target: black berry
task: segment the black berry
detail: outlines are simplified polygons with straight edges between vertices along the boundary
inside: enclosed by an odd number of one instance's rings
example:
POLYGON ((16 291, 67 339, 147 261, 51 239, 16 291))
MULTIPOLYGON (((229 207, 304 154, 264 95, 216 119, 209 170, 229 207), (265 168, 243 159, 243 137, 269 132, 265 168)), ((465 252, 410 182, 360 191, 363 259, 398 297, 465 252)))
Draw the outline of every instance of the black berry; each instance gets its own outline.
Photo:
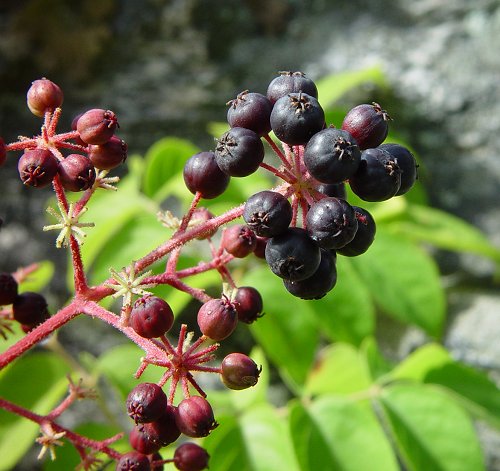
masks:
POLYGON ((265 190, 252 195, 246 202, 243 217, 248 226, 259 236, 266 237, 271 237, 279 234, 287 229, 292 219, 292 208, 287 198, 277 192, 265 190))
POLYGON ((249 324, 253 322, 262 316, 263 305, 263 301, 261 296, 257 289, 249 286, 238 287, 234 300, 239 321, 249 324))
POLYGON ((174 321, 174 315, 168 303, 159 297, 153 296, 146 296, 139 299, 135 302, 130 314, 129 323, 132 328, 141 336, 145 338, 149 338, 160 337, 170 330, 174 321))
POLYGON ((317 87, 313 81, 305 76, 305 74, 299 71, 293 72, 285 71, 287 72, 280 72, 280 75, 272 80, 267 89, 267 97, 273 105, 278 99, 291 93, 296 93, 303 92, 317 99, 318 95, 317 87))
POLYGON ((251 358, 241 353, 231 353, 224 358, 221 365, 221 378, 224 384, 229 388, 235 390, 242 390, 254 386, 258 381, 261 370, 251 358))
POLYGON ((174 455, 174 464, 177 469, 181 471, 201 471, 208 468, 209 457, 210 457, 206 450, 198 445, 193 443, 188 442, 182 444, 176 448, 174 455))
POLYGON ((365 253, 373 242, 376 231, 376 225, 374 220, 370 213, 366 209, 355 206, 353 206, 358 224, 358 228, 354 237, 351 241, 341 248, 337 250, 338 253, 345 256, 357 256, 365 253))
POLYGON ((417 178, 417 165, 413 154, 405 147, 401 145, 392 143, 379 145, 379 148, 389 153, 397 164, 401 172, 401 182, 399 190, 396 192, 396 196, 402 195, 409 191, 414 184, 417 178))
POLYGON ((96 175, 94 166, 87 156, 80 154, 69 154, 65 159, 60 162, 58 171, 60 180, 62 185, 66 190, 76 192, 86 190, 92 187, 95 181, 96 175))
POLYGON ((47 300, 46 301, 44 296, 34 292, 25 292, 17 295, 12 304, 13 314, 14 319, 23 325, 34 326, 44 322, 49 317, 47 300))
POLYGON ((238 320, 238 315, 235 305, 224 295, 221 299, 213 299, 203 304, 200 308, 197 315, 197 321, 202 334, 216 341, 220 341, 228 337, 236 328, 238 320))
POLYGON ((167 406, 167 398, 161 387, 154 383, 145 382, 138 385, 128 395, 126 403, 128 414, 136 423, 146 423, 151 422, 159 418, 164 412, 167 406))
POLYGON ((14 277, 9 273, 4 272, 0 274, 0 306, 8 305, 12 304, 17 296, 18 292, 18 284, 14 277))
POLYGON ((339 198, 343 199, 347 198, 345 183, 340 183, 334 184, 328 184, 322 183, 315 186, 315 189, 326 196, 339 198))
POLYGON ((192 396, 181 401, 176 410, 176 422, 179 429, 182 433, 190 437, 198 438, 207 436, 218 425, 214 418, 212 407, 206 399, 200 396, 192 396))
POLYGON ((185 163, 183 174, 185 183, 188 189, 194 194, 199 191, 204 199, 209 199, 214 198, 222 194, 226 189, 231 178, 219 168, 216 161, 214 152, 207 151, 195 154, 185 163))
POLYGON ((45 149, 38 148, 25 150, 18 163, 18 169, 20 177, 23 183, 28 186, 39 187, 43 187, 50 184, 58 171, 59 165, 58 159, 49 151, 45 149))
POLYGON ((245 91, 237 95, 237 98, 228 102, 229 107, 227 115, 227 121, 231 127, 238 127, 250 129, 260 136, 267 134, 271 130, 270 121, 270 117, 272 105, 266 96, 258 93, 251 93, 245 91))

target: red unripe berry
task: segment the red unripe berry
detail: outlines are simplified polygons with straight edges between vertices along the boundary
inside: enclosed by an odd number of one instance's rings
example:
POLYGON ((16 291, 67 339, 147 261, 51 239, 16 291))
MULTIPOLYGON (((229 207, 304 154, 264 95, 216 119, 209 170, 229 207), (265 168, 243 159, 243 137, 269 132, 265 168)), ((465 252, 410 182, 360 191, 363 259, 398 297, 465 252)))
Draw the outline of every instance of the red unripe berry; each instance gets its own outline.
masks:
POLYGON ((237 258, 243 258, 253 252, 256 247, 257 242, 256 235, 247 225, 234 225, 225 229, 222 234, 221 245, 227 252, 237 258))
POLYGON ((138 452, 142 454, 147 455, 157 452, 161 447, 159 443, 151 439, 149 435, 146 433, 145 426, 147 424, 139 424, 134 427, 130 433, 129 438, 130 445, 138 452))
POLYGON ((239 320, 248 324, 253 322, 262 316, 263 302, 261 295, 255 288, 245 286, 238 288, 234 301, 237 312, 239 320))
POLYGON ((228 337, 236 328, 238 321, 238 317, 235 305, 226 297, 219 299, 213 299, 203 304, 198 312, 197 321, 201 332, 208 337, 216 341, 220 341, 228 337))
POLYGON ((176 412, 176 422, 179 429, 182 433, 190 437, 198 438, 207 436, 219 424, 215 421, 212 408, 208 401, 204 398, 200 396, 192 396, 181 401, 178 406, 176 412))
POLYGON ((111 110, 95 109, 91 109, 80 116, 76 123, 77 129, 81 139, 88 144, 99 145, 103 144, 110 140, 114 133, 117 127, 119 127, 116 115, 111 110))
POLYGON ((154 383, 142 383, 135 387, 129 394, 126 402, 128 414, 136 423, 146 423, 151 422, 159 418, 164 412, 167 406, 167 398, 161 387, 154 383))
POLYGON ((116 471, 150 471, 151 467, 150 462, 147 456, 143 454, 136 451, 132 451, 123 455, 118 462, 116 467, 116 471))
MULTIPOLYGON (((199 207, 194 210, 190 223, 192 222, 195 226, 201 225, 207 222, 208 220, 213 218, 215 216, 207 208, 203 207, 199 207)), ((208 230, 195 238, 198 240, 204 240, 212 237, 217 232, 217 228, 213 228, 208 230)))
POLYGON ((58 171, 59 165, 58 159, 49 151, 45 149, 38 148, 34 149, 27 149, 20 158, 18 164, 18 169, 20 177, 23 183, 28 186, 39 187, 43 187, 50 184, 58 171))
POLYGON ((256 241, 256 246, 254 250, 254 255, 259 258, 264 259, 265 259, 265 249, 267 244, 268 238, 266 237, 261 237, 257 236, 256 241))
POLYGON ((7 154, 5 142, 3 138, 1 136, 0 139, 0 166, 4 165, 6 161, 6 154, 7 154))
POLYGON ((130 326, 141 336, 145 338, 150 338, 159 337, 165 334, 171 328, 174 321, 174 315, 168 303, 159 297, 153 296, 145 296, 136 301, 131 311, 129 321, 130 326))
POLYGON ((181 471, 199 471, 208 468, 209 454, 205 449, 193 443, 184 443, 178 446, 174 454, 174 463, 177 469, 181 471))
POLYGON ((27 93, 27 103, 28 107, 33 114, 40 117, 44 116, 45 112, 54 110, 62 105, 63 101, 63 93, 59 86, 53 82, 45 78, 33 81, 27 93))
POLYGON ((179 437, 181 433, 176 422, 176 407, 168 405, 162 415, 156 420, 152 422, 144 424, 144 432, 149 440, 160 447, 166 446, 176 441, 179 437))
POLYGON ((162 461, 163 459, 161 455, 157 452, 150 457, 151 465, 151 471, 162 471, 164 470, 164 466, 163 464, 153 465, 153 462, 158 461, 162 461))
POLYGON ((233 353, 226 356, 222 362, 221 367, 222 371, 221 378, 224 384, 229 388, 235 390, 242 390, 254 386, 258 381, 261 370, 252 359, 246 355, 239 353, 233 353))
POLYGON ((125 161, 127 157, 127 143, 114 135, 105 143, 101 145, 90 145, 88 151, 89 157, 93 165, 100 170, 110 170, 116 167, 125 161))
POLYGON ((9 273, 0 273, 0 306, 12 304, 17 296, 18 292, 18 284, 14 277, 9 273))
POLYGON ((63 160, 59 164, 58 172, 61 183, 64 188, 69 191, 76 192, 86 190, 92 187, 95 181, 96 175, 94 166, 87 156, 80 154, 70 154, 63 160))
POLYGON ((45 321, 49 317, 48 308, 48 304, 43 296, 34 292, 25 292, 18 295, 14 300, 12 305, 13 311, 13 316, 15 320, 22 324, 33 326, 37 325, 45 321))

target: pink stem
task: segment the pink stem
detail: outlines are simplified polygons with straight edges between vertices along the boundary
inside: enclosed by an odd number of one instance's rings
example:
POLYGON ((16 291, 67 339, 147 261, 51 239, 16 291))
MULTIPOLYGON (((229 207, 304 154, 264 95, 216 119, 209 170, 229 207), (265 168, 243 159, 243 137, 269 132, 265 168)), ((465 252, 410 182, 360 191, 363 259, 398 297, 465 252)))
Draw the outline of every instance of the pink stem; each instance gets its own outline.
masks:
POLYGON ((280 178, 289 183, 293 183, 297 180, 296 179, 293 175, 286 174, 278 169, 264 162, 262 162, 259 166, 269 171, 280 178))
POLYGON ((272 149, 280 159, 285 167, 286 168, 290 169, 290 163, 287 159, 285 155, 283 153, 274 142, 271 137, 267 134, 263 136, 266 141, 272 149))

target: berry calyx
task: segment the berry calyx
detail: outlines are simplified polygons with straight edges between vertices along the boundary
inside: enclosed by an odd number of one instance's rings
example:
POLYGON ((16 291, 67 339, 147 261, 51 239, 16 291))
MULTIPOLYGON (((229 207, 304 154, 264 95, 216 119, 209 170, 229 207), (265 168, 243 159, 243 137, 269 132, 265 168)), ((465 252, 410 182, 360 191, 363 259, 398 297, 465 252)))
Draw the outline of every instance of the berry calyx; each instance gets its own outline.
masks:
POLYGON ((62 105, 63 101, 63 93, 59 86, 53 82, 45 78, 33 81, 27 93, 27 103, 28 107, 33 114, 39 117, 43 117, 46 112, 54 110, 62 105))
POLYGON ((146 423, 151 422, 159 418, 164 412, 167 406, 167 398, 161 387, 154 383, 145 382, 147 383, 142 383, 135 387, 129 394, 126 401, 128 415, 137 423, 146 423))
POLYGON ((220 341, 230 336, 237 326, 238 320, 238 316, 235 304, 230 301, 225 295, 222 298, 209 300, 200 307, 197 316, 197 322, 202 333, 213 340, 220 341))
POLYGON ((409 191, 414 184, 418 177, 417 172, 417 165, 413 154, 405 147, 401 145, 392 143, 379 145, 379 148, 389 153, 397 164, 401 172, 401 180, 400 187, 395 196, 398 196, 404 194, 409 191))
POLYGON ((39 188, 44 187, 50 184, 58 171, 59 165, 58 159, 48 150, 40 148, 34 149, 27 149, 20 158, 18 164, 18 170, 21 180, 25 185, 39 188))
POLYGON ((169 304, 161 298, 154 296, 146 296, 139 299, 135 302, 130 314, 129 321, 130 326, 141 336, 145 338, 149 338, 160 337, 170 330, 174 321, 174 314, 169 304))
POLYGON ((18 294, 18 284, 14 277, 9 273, 4 272, 0 274, 0 306, 9 305, 13 303, 18 294))
POLYGON ((119 127, 117 118, 114 112, 109 110, 97 109, 91 109, 81 115, 77 121, 76 126, 80 137, 86 144, 99 145, 104 144, 110 140, 114 133, 117 127, 119 127))
POLYGON ((257 384, 262 368, 257 367, 256 363, 249 357, 241 353, 231 353, 224 358, 221 365, 221 378, 224 384, 229 388, 235 390, 240 390, 249 388, 257 384))
POLYGON ((65 159, 60 162, 58 172, 61 183, 66 190, 76 192, 86 190, 92 187, 95 181, 96 175, 94 166, 87 156, 80 154, 69 154, 65 159))
POLYGON ((252 323, 260 317, 262 317, 263 301, 261 296, 257 289, 249 286, 238 287, 234 300, 239 320, 248 324, 252 323))
POLYGON ((212 408, 208 401, 204 398, 200 396, 192 396, 181 401, 178 405, 176 411, 176 422, 179 429, 182 433, 190 437, 199 438, 207 436, 219 424, 215 421, 212 408))
POLYGON ((204 151, 196 154, 189 158, 184 167, 183 173, 184 181, 189 191, 194 194, 198 192, 206 199, 212 199, 222 194, 226 189, 230 180, 230 176, 222 171, 217 164, 214 153, 210 151, 204 151))
POLYGON ((207 468, 210 456, 206 450, 200 446, 194 443, 187 442, 180 445, 176 448, 174 455, 174 466, 180 471, 201 471, 207 468))

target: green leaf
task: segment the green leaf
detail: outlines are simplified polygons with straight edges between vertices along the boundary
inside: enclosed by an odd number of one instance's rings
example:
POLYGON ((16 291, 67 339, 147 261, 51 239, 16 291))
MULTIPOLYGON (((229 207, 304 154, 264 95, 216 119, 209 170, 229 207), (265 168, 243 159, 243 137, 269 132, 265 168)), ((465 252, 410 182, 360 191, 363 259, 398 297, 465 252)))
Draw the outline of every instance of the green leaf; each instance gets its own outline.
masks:
POLYGON ((181 173, 185 163, 191 156, 201 151, 189 141, 173 137, 166 137, 156 142, 150 147, 145 156, 146 167, 145 168, 142 187, 145 194, 153 199, 161 191, 162 187, 173 177, 181 173))
POLYGON ((371 337, 365 338, 360 346, 360 352, 363 356, 369 368, 371 379, 376 380, 389 372, 392 366, 383 356, 379 350, 375 338, 371 337))
POLYGON ((320 328, 330 339, 352 343, 357 345, 367 336, 373 334, 374 326, 375 310, 373 301, 369 291, 354 269, 350 260, 344 257, 337 257, 337 283, 333 290, 320 300, 309 301, 309 305, 315 315, 320 328))
POLYGON ((388 441, 385 436, 373 413, 366 404, 355 403, 347 399, 331 396, 324 396, 305 406, 296 401, 291 408, 290 417, 290 428, 295 452, 299 461, 301 471, 357 471, 361 470, 380 471, 397 471, 399 468, 388 441))
POLYGON ((398 451, 406 466, 411 471, 431 470, 442 471, 480 471, 485 470, 480 446, 471 421, 465 412, 448 396, 442 392, 425 386, 415 385, 394 385, 384 390, 381 397, 381 402, 391 428, 398 451))
MULTIPOLYGON (((4 398, 39 414, 47 414, 58 402, 62 398, 68 387, 68 382, 66 376, 68 370, 63 362, 53 354, 45 353, 33 353, 21 358, 0 373, 0 397, 4 398)), ((34 443, 35 438, 39 435, 39 426, 35 423, 4 410, 0 410, 0 451, 2 458, 0 462, 0 471, 10 470, 34 443)))
POLYGON ((271 273, 267 267, 262 267, 245 274, 241 284, 255 287, 263 297, 265 315, 263 319, 254 323, 250 326, 252 333, 264 350, 269 359, 277 366, 282 376, 293 389, 298 390, 304 382, 314 358, 319 336, 309 302, 295 298, 286 292, 281 279, 271 273))
POLYGON ((54 272, 54 263, 48 260, 44 260, 36 263, 37 268, 34 272, 30 273, 26 279, 19 285, 19 291, 22 292, 30 291, 33 292, 40 292, 51 280, 53 276, 54 272))
POLYGON ((441 334, 445 313, 445 299, 444 292, 441 286, 438 270, 432 258, 424 251, 404 238, 392 235, 382 228, 378 228, 374 243, 366 253, 359 257, 354 258, 352 262, 377 303, 386 313, 406 323, 412 323, 424 329, 429 335, 437 337, 441 334))
POLYGON ((207 127, 207 132, 213 136, 215 138, 219 138, 223 134, 231 128, 227 122, 210 122, 207 127))

